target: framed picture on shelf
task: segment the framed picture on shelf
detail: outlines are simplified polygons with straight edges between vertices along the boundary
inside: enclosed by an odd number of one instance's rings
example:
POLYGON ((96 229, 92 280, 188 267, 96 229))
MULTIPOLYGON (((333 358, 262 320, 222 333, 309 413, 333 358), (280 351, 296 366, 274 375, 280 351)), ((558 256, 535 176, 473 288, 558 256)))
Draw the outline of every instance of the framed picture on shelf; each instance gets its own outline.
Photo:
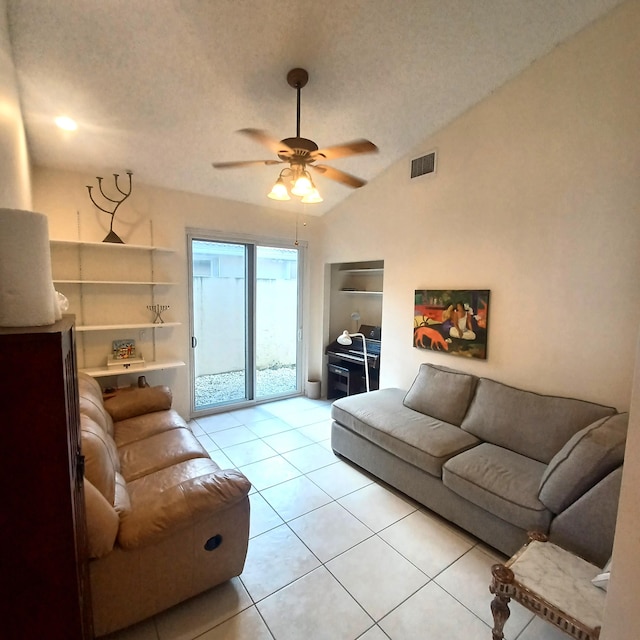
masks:
POLYGON ((481 359, 487 359, 487 345, 490 290, 441 290, 429 289, 427 290, 415 290, 413 342, 414 347, 465 357, 481 359))
POLYGON ((136 358, 136 345, 134 339, 126 339, 124 340, 114 340, 112 343, 112 357, 117 360, 133 358, 136 358))

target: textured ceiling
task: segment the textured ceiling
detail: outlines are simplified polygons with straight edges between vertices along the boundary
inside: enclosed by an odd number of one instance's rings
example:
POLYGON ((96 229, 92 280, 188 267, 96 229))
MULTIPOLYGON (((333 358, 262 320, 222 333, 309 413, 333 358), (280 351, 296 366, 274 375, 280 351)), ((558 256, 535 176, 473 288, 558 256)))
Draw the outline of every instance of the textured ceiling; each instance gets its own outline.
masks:
MULTIPOLYGON (((296 135, 296 93, 285 81, 291 67, 306 67, 311 79, 302 91, 301 134, 322 147, 367 137, 378 145, 380 154, 334 160, 326 163, 370 181, 419 143, 574 33, 619 4, 620 0, 110 0, 8 0, 10 31, 32 161, 36 165, 88 172, 134 172, 134 180, 163 187, 285 209, 303 206, 296 202, 276 203, 265 197, 278 174, 279 167, 261 166, 221 171, 212 169, 211 162, 275 158, 270 151, 234 132, 243 127, 266 129, 279 139, 296 135), (54 127, 53 118, 64 113, 78 120, 79 129, 72 134, 54 127)), ((325 203, 307 206, 307 213, 322 214, 353 193, 350 189, 320 176, 316 181, 325 203)))

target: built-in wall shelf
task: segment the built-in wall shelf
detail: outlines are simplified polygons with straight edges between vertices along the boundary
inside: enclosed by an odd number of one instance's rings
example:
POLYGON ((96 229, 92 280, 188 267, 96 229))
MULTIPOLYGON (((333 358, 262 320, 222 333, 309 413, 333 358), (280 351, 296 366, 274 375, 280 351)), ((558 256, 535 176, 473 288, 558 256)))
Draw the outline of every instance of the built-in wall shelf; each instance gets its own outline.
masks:
POLYGON ((360 290, 354 290, 344 289, 339 291, 341 294, 360 295, 377 295, 382 296, 384 292, 380 291, 360 290))
MULTIPOLYGON (((346 330, 350 333, 360 332, 361 327, 380 327, 382 323, 382 316, 384 281, 384 259, 334 263, 329 266, 330 284, 330 306, 327 345, 331 344, 341 334, 346 330)), ((353 362, 346 363, 329 355, 322 384, 327 390, 327 397, 336 397, 333 392, 337 389, 347 394, 358 393, 365 388, 363 364, 357 357, 353 362)), ((378 377, 382 360, 378 358, 377 369, 368 371, 372 381, 378 377)), ((378 388, 375 384, 371 388, 378 388)))
POLYGON ((94 368, 80 369, 80 371, 89 375, 95 378, 114 376, 135 373, 158 370, 176 368, 186 366, 184 362, 177 360, 169 360, 165 361, 155 361, 147 362, 143 365, 133 365, 126 369, 115 369, 107 366, 94 368))
POLYGON ((337 271, 339 283, 339 294, 358 295, 382 296, 382 288, 384 269, 382 265, 382 261, 373 261, 369 263, 348 263, 340 265, 337 271))
POLYGON ((75 240, 51 239, 50 242, 51 245, 84 246, 94 248, 107 248, 119 250, 138 250, 160 252, 174 253, 175 249, 164 247, 145 245, 125 244, 106 242, 85 241, 75 240))
POLYGON ((129 324, 90 325, 80 325, 76 326, 76 331, 80 332, 95 331, 110 331, 122 329, 139 330, 150 328, 165 328, 178 326, 182 323, 178 322, 164 322, 162 323, 151 323, 129 324))
POLYGON ((167 369, 184 366, 184 362, 173 359, 178 355, 171 331, 182 322, 157 322, 153 309, 156 304, 163 314, 173 307, 172 299, 175 295, 176 249, 153 245, 153 223, 149 220, 149 244, 126 244, 68 239, 50 239, 53 280, 56 289, 66 296, 69 304, 69 312, 76 317, 78 368, 96 378, 139 372, 167 369), (114 372, 113 367, 107 367, 106 357, 111 353, 114 340, 120 338, 135 340, 137 353, 145 353, 149 359, 114 372))
POLYGON ((132 285, 171 286, 178 283, 166 281, 164 282, 156 281, 131 281, 115 280, 111 281, 103 280, 93 280, 71 279, 53 279, 54 284, 83 284, 106 285, 132 285))
POLYGON ((351 268, 347 269, 340 269, 340 273, 356 274, 369 275, 381 275, 385 272, 383 268, 356 268, 352 269, 351 268))
POLYGON ((350 332, 357 332, 362 325, 377 327, 382 325, 382 316, 384 281, 384 259, 334 263, 330 265, 330 309, 328 333, 327 339, 331 342, 346 329, 350 332))

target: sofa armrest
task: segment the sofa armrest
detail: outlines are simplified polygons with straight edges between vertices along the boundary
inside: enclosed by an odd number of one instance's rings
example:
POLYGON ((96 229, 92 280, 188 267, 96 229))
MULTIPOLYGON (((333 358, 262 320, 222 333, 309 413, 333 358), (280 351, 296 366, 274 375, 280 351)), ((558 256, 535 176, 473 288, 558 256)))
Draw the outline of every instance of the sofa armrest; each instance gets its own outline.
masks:
POLYGON ((232 506, 246 498, 251 487, 249 480, 238 470, 220 470, 201 476, 188 479, 164 491, 159 490, 156 497, 139 505, 135 505, 131 512, 122 519, 117 540, 122 548, 129 549, 153 543, 171 535, 174 531, 188 526, 194 522, 217 511, 221 511, 232 506))
POLYGON ((575 502, 552 520, 549 535, 551 541, 579 555, 599 567, 603 566, 612 553, 623 467, 618 467, 599 482, 575 502))
POLYGON ((154 387, 136 388, 122 392, 104 402, 104 407, 111 416, 114 422, 120 421, 148 413, 170 409, 172 404, 172 393, 168 386, 156 386, 154 387))
POLYGON ((119 519, 116 510, 92 484, 88 479, 84 478, 85 517, 87 528, 87 541, 89 558, 98 558, 108 554, 112 550, 115 543, 119 525, 119 519))

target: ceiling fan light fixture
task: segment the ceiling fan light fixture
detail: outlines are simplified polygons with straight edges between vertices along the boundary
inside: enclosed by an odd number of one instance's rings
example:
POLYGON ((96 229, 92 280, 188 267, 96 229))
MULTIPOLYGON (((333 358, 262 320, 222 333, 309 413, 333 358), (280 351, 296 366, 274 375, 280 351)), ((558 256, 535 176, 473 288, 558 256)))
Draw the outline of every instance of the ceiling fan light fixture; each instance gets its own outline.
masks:
POLYGON ((271 190, 269 194, 267 194, 269 198, 274 200, 281 201, 286 201, 291 199, 288 192, 283 180, 281 176, 280 176, 275 183, 271 190))
POLYGON ((317 188, 313 187, 310 193, 301 198, 301 202, 306 204, 323 202, 323 198, 321 197, 317 188))
POLYGON ((75 120, 67 116, 60 116, 54 119, 55 125, 62 129, 68 131, 73 131, 77 130, 78 126, 75 120))
POLYGON ((294 185, 291 190, 292 194, 303 197, 309 195, 312 191, 314 187, 308 173, 303 170, 300 174, 295 180, 294 185))
POLYGON ((300 130, 300 91, 307 84, 309 77, 308 72, 301 68, 294 68, 287 75, 287 84, 296 90, 297 96, 296 125, 296 135, 278 140, 265 131, 252 128, 239 129, 239 132, 268 148, 278 156, 278 160, 254 160, 212 163, 215 169, 225 169, 257 165, 290 165, 280 172, 279 177, 268 195, 270 199, 281 201, 292 200, 291 195, 297 196, 304 203, 318 203, 323 201, 306 167, 310 166, 325 177, 351 188, 358 188, 365 185, 366 181, 329 166, 312 164, 318 160, 322 161, 377 152, 378 148, 368 140, 360 139, 320 149, 313 140, 301 137, 300 130))

